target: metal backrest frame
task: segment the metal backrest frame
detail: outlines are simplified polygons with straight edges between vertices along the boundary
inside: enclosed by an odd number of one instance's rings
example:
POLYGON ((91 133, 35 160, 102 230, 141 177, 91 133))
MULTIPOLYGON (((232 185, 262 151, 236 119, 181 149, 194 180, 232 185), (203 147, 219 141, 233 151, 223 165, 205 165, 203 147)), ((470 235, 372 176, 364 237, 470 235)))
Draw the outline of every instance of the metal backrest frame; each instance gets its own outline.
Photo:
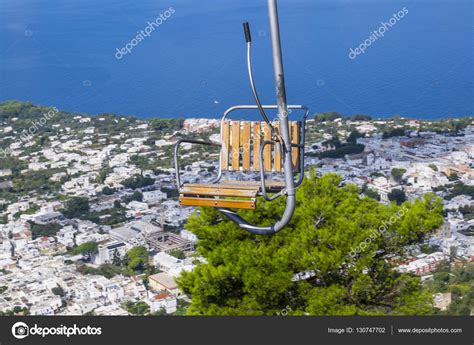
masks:
MULTIPOLYGON (((287 105, 288 112, 287 117, 292 110, 301 110, 304 112, 300 127, 299 143, 291 145, 298 150, 299 156, 298 160, 299 166, 299 175, 298 180, 295 181, 295 187, 299 186, 302 182, 304 175, 304 153, 305 137, 306 121, 309 114, 309 109, 303 105, 287 105)), ((224 122, 228 120, 229 114, 239 110, 258 110, 257 105, 239 105, 228 108, 224 113, 221 119, 221 130, 224 122)), ((265 140, 260 143, 259 166, 264 165, 264 157, 262 154, 265 145, 277 144, 272 140, 265 140)), ((223 169, 222 153, 219 154, 219 163, 218 176, 214 182, 218 182, 222 177, 222 172, 227 170, 223 169)), ((263 109, 272 110, 278 110, 278 105, 262 105, 263 109)), ((262 188, 264 198, 266 189, 264 186, 265 181, 261 178, 262 188)), ((260 168, 261 177, 264 175, 264 170, 260 168)), ((221 151, 222 149, 222 144, 223 140, 222 135, 222 129, 221 132, 221 151)))
MULTIPOLYGON (((272 141, 272 129, 266 122, 260 121, 231 121, 227 120, 221 122, 221 169, 225 171, 258 172, 263 169, 266 172, 272 172, 279 173, 283 172, 283 147, 281 144, 273 145, 265 145, 263 156, 264 156, 263 165, 260 164, 259 156, 262 142, 272 141)), ((299 146, 301 138, 301 121, 289 121, 291 143, 296 146, 292 150, 293 172, 298 173, 300 168, 299 159, 299 146)), ((272 126, 278 131, 279 125, 276 121, 272 126)))

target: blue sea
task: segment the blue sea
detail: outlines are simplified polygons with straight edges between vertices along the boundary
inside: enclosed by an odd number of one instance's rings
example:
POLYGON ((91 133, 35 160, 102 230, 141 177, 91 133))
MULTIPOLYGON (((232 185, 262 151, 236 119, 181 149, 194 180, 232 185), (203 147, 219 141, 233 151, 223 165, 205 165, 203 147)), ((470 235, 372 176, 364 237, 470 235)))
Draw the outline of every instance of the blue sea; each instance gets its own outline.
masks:
MULTIPOLYGON (((62 110, 93 114, 111 113, 149 117, 217 117, 228 107, 238 104, 254 104, 246 73, 246 47, 242 31, 242 21, 250 21, 253 33, 254 73, 262 101, 266 104, 275 103, 270 41, 265 0, 0 0, 0 101, 14 99, 54 106, 62 110), (128 44, 135 39, 133 48, 119 59, 117 51, 128 44), (139 33, 161 16, 148 36, 139 33)), ((474 115, 473 1, 467 0, 279 0, 288 103, 309 105, 312 112, 335 111, 348 115, 366 114, 378 117, 402 116, 434 119, 474 115), (393 25, 386 27, 383 37, 376 37, 363 52, 351 59, 348 53, 358 47, 400 10, 407 13, 393 25)))

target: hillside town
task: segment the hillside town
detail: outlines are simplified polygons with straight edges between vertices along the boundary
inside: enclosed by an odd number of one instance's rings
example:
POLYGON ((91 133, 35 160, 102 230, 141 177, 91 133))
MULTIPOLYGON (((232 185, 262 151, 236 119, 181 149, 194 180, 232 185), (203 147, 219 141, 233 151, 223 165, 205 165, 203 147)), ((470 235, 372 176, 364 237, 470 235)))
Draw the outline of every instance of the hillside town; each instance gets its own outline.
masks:
MULTIPOLYGON (((195 252, 200 240, 186 228, 186 222, 196 209, 179 207, 172 160, 173 146, 180 138, 189 136, 219 142, 219 119, 187 119, 178 124, 168 125, 163 122, 108 115, 61 114, 49 119, 23 139, 19 140, 22 130, 29 128, 32 120, 21 116, 24 105, 8 104, 0 120, 0 266, 0 312, 4 314, 55 315, 180 315, 191 300, 179 288, 177 280, 183 271, 191 271, 204 259, 195 252), (8 116, 10 108, 19 110, 8 116)), ((410 255, 398 270, 415 274, 428 281, 441 262, 474 261, 474 120, 470 117, 469 124, 455 131, 439 131, 435 121, 396 119, 340 118, 324 121, 315 117, 307 121, 306 170, 315 169, 318 174, 335 173, 343 177, 344 184, 356 184, 363 194, 385 203, 414 200, 431 191, 444 200, 444 225, 426 239, 425 248, 410 248, 410 255), (346 154, 337 153, 348 146, 362 149, 346 154)), ((187 182, 210 181, 218 169, 219 151, 186 144, 181 147, 182 180, 187 182)), ((437 295, 435 299, 442 309, 450 304, 445 301, 449 296, 437 295)), ((237 179, 251 178, 241 174, 234 174, 237 179)), ((269 174, 268 178, 278 178, 277 174, 269 174)))

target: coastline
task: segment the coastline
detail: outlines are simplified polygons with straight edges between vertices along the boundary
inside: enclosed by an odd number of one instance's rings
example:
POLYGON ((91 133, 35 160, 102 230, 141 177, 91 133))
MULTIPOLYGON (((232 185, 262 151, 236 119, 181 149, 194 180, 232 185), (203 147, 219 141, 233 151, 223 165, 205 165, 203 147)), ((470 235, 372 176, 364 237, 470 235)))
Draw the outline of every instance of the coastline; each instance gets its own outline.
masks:
MULTIPOLYGON (((92 114, 88 112, 70 110, 57 107, 61 112, 71 114, 78 114, 89 117, 98 117, 104 114, 120 117, 133 118, 142 121, 147 121, 155 119, 172 120, 181 120, 204 119, 212 120, 221 118, 222 114, 217 113, 214 115, 205 114, 197 115, 191 115, 175 116, 163 114, 159 115, 152 115, 142 116, 130 114, 126 114, 114 113, 105 111, 100 113, 92 114)), ((405 116, 398 114, 394 114, 391 116, 375 116, 371 114, 366 114, 361 112, 359 113, 343 113, 344 117, 349 118, 353 116, 362 115, 371 117, 375 121, 386 121, 398 117, 405 120, 432 121, 436 122, 440 121, 453 120, 474 117, 474 113, 472 114, 446 116, 414 115, 405 116)), ((0 105, 12 102, 28 103, 40 107, 52 107, 53 105, 40 104, 29 101, 19 100, 0 100, 0 105)), ((321 113, 336 112, 338 111, 335 109, 310 109, 310 116, 321 113)), ((252 119, 255 117, 243 116, 242 119, 252 119)), ((259 118, 257 112, 255 118, 259 118)))

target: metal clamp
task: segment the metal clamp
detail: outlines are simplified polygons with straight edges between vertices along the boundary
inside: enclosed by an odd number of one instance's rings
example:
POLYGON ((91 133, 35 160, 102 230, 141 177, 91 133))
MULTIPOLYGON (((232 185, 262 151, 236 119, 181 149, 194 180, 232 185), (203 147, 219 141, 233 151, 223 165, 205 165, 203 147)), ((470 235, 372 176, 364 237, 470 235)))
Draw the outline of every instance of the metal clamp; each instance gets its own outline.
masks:
POLYGON ((276 141, 270 141, 266 140, 268 141, 262 141, 260 147, 258 159, 260 168, 261 195, 264 199, 268 201, 272 201, 285 194, 286 192, 286 188, 282 189, 281 191, 270 197, 267 195, 265 181, 265 176, 264 161, 263 152, 266 145, 277 145, 276 141))

